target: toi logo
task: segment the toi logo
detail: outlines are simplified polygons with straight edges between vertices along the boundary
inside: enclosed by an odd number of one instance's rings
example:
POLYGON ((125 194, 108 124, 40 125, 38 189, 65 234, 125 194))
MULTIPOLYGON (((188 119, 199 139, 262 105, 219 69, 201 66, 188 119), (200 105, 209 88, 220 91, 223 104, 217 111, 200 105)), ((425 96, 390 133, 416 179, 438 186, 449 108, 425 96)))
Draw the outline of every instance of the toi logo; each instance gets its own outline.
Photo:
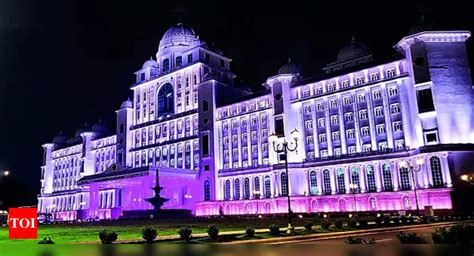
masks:
POLYGON ((9 208, 9 217, 8 221, 9 229, 9 239, 37 239, 37 229, 38 225, 37 220, 37 208, 9 208))

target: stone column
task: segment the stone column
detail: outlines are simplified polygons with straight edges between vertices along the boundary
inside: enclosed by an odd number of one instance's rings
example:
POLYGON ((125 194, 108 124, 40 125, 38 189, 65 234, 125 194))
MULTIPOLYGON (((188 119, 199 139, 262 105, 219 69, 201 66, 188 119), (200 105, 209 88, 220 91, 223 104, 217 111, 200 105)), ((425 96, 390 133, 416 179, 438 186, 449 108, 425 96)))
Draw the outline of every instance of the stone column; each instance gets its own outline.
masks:
POLYGON ((336 183, 335 174, 335 170, 332 166, 332 168, 330 168, 329 173, 330 171, 330 176, 331 190, 331 194, 336 194, 336 183))
POLYGON ((378 192, 382 191, 382 187, 381 176, 382 178, 381 172, 381 168, 379 162, 375 162, 374 165, 374 173, 376 184, 376 191, 378 192))

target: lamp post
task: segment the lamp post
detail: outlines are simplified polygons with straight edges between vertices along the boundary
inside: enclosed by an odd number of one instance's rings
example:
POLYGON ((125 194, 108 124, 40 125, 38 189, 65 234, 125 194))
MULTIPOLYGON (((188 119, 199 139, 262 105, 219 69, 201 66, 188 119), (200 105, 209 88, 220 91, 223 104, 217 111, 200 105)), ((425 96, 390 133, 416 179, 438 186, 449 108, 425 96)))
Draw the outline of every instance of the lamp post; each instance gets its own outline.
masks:
MULTIPOLYGON (((259 199, 260 193, 260 191, 256 190, 253 191, 254 197, 255 199, 259 199)), ((259 204, 257 200, 256 203, 256 215, 258 216, 259 211, 258 210, 259 204)))
POLYGON ((357 210, 356 203, 356 195, 358 187, 358 184, 352 183, 348 185, 350 190, 352 194, 353 193, 354 208, 354 212, 358 211, 357 210))
POLYGON ((422 158, 419 158, 415 160, 415 164, 412 164, 414 163, 403 160, 402 159, 399 163, 400 167, 409 169, 408 170, 408 171, 411 175, 412 180, 416 206, 416 215, 420 215, 419 205, 418 201, 417 190, 417 185, 415 179, 415 172, 420 172, 422 168, 424 161, 422 158))
POLYGON ((291 206, 290 191, 289 184, 288 161, 288 152, 292 152, 297 150, 298 144, 298 140, 301 133, 295 128, 290 134, 293 140, 294 141, 288 142, 284 136, 281 142, 278 142, 279 138, 274 132, 269 137, 269 141, 272 142, 273 148, 277 154, 284 153, 285 159, 286 184, 287 191, 288 211, 288 224, 287 233, 292 235, 294 228, 292 222, 292 213, 291 206))

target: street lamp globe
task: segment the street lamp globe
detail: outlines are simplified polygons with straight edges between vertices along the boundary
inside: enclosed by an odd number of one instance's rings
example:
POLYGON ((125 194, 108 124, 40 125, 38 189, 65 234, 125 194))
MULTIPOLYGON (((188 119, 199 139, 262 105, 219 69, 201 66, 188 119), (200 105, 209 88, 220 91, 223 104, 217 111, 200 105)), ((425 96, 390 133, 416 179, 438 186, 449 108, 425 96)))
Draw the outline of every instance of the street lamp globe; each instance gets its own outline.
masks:
POLYGON ((270 134, 268 138, 269 142, 276 142, 278 140, 278 136, 274 133, 270 134))
POLYGON ((424 161, 422 158, 417 158, 419 159, 416 159, 415 163, 420 166, 423 165, 424 161))
POLYGON ((10 172, 11 171, 5 170, 7 171, 3 171, 3 176, 6 176, 4 177, 9 176, 10 172))
POLYGON ((298 140, 301 134, 300 131, 295 128, 290 134, 291 136, 294 140, 298 140))
POLYGON ((407 161, 403 160, 402 159, 399 163, 399 166, 403 168, 407 168, 408 166, 408 165, 407 161))
POLYGON ((469 178, 467 174, 463 174, 465 175, 461 175, 460 179, 461 177, 461 180, 466 181, 468 181, 468 177, 469 178))

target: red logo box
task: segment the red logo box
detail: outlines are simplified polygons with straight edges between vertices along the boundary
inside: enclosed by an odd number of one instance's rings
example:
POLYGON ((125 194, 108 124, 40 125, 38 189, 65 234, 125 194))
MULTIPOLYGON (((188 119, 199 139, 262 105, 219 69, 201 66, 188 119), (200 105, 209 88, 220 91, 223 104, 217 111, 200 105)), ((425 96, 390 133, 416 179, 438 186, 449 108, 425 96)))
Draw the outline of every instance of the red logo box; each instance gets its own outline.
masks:
POLYGON ((37 216, 37 208, 9 208, 9 216, 8 220, 9 232, 9 239, 37 239, 37 229, 38 225, 37 216))

